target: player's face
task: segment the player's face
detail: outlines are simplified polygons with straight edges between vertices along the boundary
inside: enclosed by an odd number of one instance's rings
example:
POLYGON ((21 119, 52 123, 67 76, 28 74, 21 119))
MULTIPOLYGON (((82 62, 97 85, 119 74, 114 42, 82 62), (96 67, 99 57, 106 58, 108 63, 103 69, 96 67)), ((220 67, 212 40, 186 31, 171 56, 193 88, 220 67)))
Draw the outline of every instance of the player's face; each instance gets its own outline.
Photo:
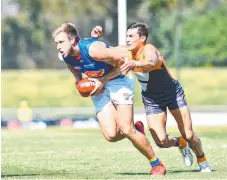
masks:
POLYGON ((138 29, 136 28, 132 29, 128 29, 127 31, 127 35, 126 39, 128 48, 128 50, 133 50, 138 48, 144 41, 143 38, 145 37, 140 37, 138 33, 138 29))
POLYGON ((57 34, 54 39, 57 45, 57 48, 59 52, 60 52, 63 57, 66 57, 71 54, 73 50, 72 46, 73 42, 71 41, 66 33, 62 32, 58 34, 57 34))

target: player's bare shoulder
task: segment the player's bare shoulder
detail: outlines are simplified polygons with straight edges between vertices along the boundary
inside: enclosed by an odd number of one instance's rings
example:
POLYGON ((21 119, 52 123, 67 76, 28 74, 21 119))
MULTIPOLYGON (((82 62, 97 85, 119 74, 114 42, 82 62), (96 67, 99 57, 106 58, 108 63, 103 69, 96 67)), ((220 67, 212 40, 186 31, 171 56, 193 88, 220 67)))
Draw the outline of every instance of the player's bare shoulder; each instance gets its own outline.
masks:
POLYGON ((100 41, 95 41, 97 42, 94 42, 90 45, 89 50, 89 54, 92 58, 97 59, 99 59, 100 52, 101 50, 106 48, 107 46, 104 42, 100 41))
POLYGON ((144 52, 147 54, 153 54, 157 55, 157 56, 159 60, 163 60, 163 58, 162 54, 154 45, 150 44, 146 44, 144 48, 144 52))
POLYGON ((154 45, 147 43, 144 47, 144 51, 148 51, 153 52, 159 51, 158 50, 154 45))

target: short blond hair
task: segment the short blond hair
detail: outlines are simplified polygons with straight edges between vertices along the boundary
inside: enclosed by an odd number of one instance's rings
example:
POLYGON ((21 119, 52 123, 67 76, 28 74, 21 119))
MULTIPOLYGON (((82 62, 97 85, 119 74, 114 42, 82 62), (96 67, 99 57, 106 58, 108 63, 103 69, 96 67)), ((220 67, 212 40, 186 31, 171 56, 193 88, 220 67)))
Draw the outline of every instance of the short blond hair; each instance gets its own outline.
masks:
POLYGON ((68 34, 69 37, 72 37, 76 39, 78 38, 78 35, 77 30, 75 24, 71 23, 64 23, 62 24, 52 32, 52 36, 53 38, 57 35, 62 32, 66 32, 64 33, 68 34))

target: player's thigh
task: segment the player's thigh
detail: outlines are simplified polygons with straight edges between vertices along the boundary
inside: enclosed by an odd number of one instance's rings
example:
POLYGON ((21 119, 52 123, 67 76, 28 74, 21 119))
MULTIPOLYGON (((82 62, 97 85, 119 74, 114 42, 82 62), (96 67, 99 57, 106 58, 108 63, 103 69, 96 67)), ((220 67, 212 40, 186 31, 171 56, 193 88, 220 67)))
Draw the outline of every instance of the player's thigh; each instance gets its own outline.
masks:
POLYGON ((147 116, 147 120, 149 131, 151 132, 152 136, 156 143, 163 142, 165 141, 166 137, 166 123, 167 117, 166 112, 160 112, 162 113, 155 114, 151 114, 147 116))
POLYGON ((117 122, 120 129, 124 128, 123 131, 127 131, 129 128, 133 127, 133 106, 134 100, 133 102, 134 96, 134 80, 129 76, 130 77, 126 76, 125 77, 116 79, 109 82, 108 81, 107 88, 110 92, 110 98, 113 104, 116 106, 117 110, 117 122))
POLYGON ((102 110, 97 113, 97 117, 101 128, 104 135, 107 139, 115 138, 117 136, 118 132, 117 124, 116 123, 117 113, 116 109, 111 102, 105 106, 102 110))
POLYGON ((148 127, 153 137, 156 142, 160 141, 164 141, 166 137, 166 123, 167 117, 166 110, 166 106, 162 106, 156 103, 152 98, 148 97, 142 96, 142 98, 144 106, 146 112, 148 127))
POLYGON ((129 104, 118 104, 117 106, 116 104, 117 112, 117 122, 119 129, 123 131, 123 132, 127 132, 131 130, 130 129, 134 127, 133 116, 133 105, 129 104))
POLYGON ((190 136, 192 135, 192 122, 190 113, 187 104, 187 100, 186 102, 184 91, 182 87, 180 86, 172 97, 172 101, 171 102, 168 106, 169 109, 171 113, 175 119, 178 125, 178 127, 180 131, 183 136, 185 135, 190 136))
POLYGON ((110 99, 110 95, 108 90, 107 89, 103 89, 105 90, 100 94, 96 96, 92 96, 91 98, 95 107, 95 109, 100 126, 105 137, 113 138, 113 137, 117 136, 116 116, 116 109, 112 103, 110 99))
POLYGON ((170 110, 171 113, 175 119, 178 125, 178 127, 181 133, 185 138, 190 139, 192 135, 193 131, 192 133, 192 121, 191 117, 190 112, 187 106, 183 106, 185 107, 177 108, 179 109, 170 110))
POLYGON ((174 117, 177 123, 180 130, 187 129, 191 129, 192 127, 192 123, 190 113, 187 106, 187 100, 186 102, 184 91, 182 87, 180 86, 177 91, 176 91, 172 97, 171 103, 168 106, 168 108, 174 117))

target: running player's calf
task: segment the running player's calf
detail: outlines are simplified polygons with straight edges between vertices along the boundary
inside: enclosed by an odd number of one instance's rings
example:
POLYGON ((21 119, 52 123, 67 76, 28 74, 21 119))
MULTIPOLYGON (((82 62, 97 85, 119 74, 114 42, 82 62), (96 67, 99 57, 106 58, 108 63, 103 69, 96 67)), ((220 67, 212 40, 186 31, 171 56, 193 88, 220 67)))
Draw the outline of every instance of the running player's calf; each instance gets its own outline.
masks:
MULTIPOLYGON (((156 155, 154 158, 153 156, 153 158, 148 161, 150 161, 151 169, 149 173, 150 175, 157 176, 161 176, 166 174, 166 169, 164 165, 159 159, 159 157, 158 159, 156 155)), ((144 125, 141 121, 137 121, 134 125, 135 129, 141 133, 145 135, 144 126, 144 125)))

